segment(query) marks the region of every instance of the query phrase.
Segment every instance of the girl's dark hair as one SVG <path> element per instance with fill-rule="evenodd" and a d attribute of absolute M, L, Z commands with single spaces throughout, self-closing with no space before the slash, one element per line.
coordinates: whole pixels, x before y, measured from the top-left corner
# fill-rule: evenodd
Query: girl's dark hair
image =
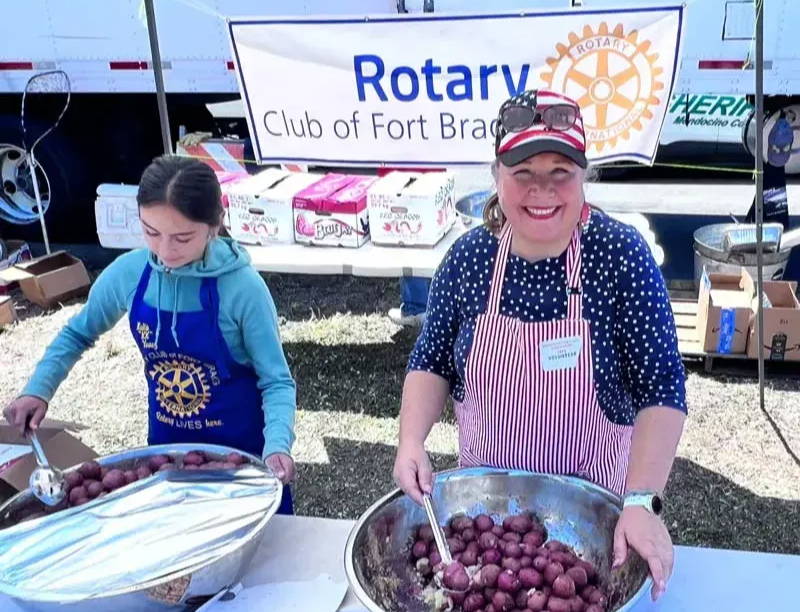
<path fill-rule="evenodd" d="M 138 188 L 137 203 L 141 207 L 157 204 L 169 204 L 190 220 L 216 227 L 221 225 L 223 210 L 220 185 L 214 171 L 207 165 L 195 159 L 184 157 L 165 155 L 155 159 L 143 172 Z"/>

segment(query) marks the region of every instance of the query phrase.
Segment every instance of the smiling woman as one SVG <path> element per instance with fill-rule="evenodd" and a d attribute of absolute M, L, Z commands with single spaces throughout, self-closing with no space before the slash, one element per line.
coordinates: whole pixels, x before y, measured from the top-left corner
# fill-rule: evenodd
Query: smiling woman
<path fill-rule="evenodd" d="M 684 371 L 678 350 L 675 326 L 663 278 L 644 240 L 635 229 L 606 216 L 585 201 L 586 163 L 584 126 L 577 103 L 559 93 L 535 89 L 513 97 L 500 106 L 494 172 L 497 192 L 485 208 L 485 225 L 468 232 L 454 244 L 432 280 L 426 321 L 409 361 L 400 414 L 400 436 L 394 472 L 397 483 L 417 501 L 432 485 L 431 465 L 423 443 L 442 412 L 448 393 L 455 402 L 461 466 L 487 466 L 580 476 L 626 497 L 615 535 L 615 564 L 622 564 L 630 546 L 648 561 L 654 580 L 654 597 L 663 592 L 672 567 L 672 545 L 667 531 L 659 517 L 660 497 L 672 465 L 686 412 Z"/>

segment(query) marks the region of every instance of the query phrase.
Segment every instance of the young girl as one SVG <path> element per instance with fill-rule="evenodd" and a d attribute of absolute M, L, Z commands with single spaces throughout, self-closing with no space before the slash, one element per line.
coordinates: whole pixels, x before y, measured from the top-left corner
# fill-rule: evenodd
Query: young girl
<path fill-rule="evenodd" d="M 143 173 L 136 198 L 147 247 L 121 255 L 98 277 L 82 310 L 70 320 L 47 349 L 21 396 L 5 407 L 6 419 L 21 431 L 39 426 L 55 391 L 84 352 L 128 311 L 131 332 L 144 360 L 144 372 L 149 391 L 148 443 L 212 443 L 230 446 L 262 457 L 285 484 L 293 480 L 294 468 L 291 452 L 297 392 L 281 346 L 275 307 L 265 283 L 250 264 L 250 258 L 235 242 L 217 236 L 222 217 L 220 186 L 211 168 L 193 159 L 166 156 L 156 159 Z M 292 513 L 291 494 L 287 486 L 279 513 Z"/>

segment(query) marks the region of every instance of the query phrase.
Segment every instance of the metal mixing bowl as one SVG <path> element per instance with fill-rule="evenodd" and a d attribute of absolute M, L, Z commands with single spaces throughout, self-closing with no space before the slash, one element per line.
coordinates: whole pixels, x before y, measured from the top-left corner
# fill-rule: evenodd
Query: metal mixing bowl
<path fill-rule="evenodd" d="M 609 611 L 628 611 L 652 584 L 645 562 L 633 552 L 624 566 L 612 573 L 610 568 L 614 529 L 621 510 L 621 500 L 616 494 L 578 478 L 485 468 L 469 468 L 437 474 L 433 495 L 434 505 L 441 521 L 460 512 L 473 516 L 484 512 L 497 519 L 527 510 L 533 511 L 545 525 L 549 539 L 557 539 L 573 547 L 577 554 L 596 566 L 601 581 L 609 594 Z M 377 502 L 360 518 L 350 534 L 345 551 L 345 569 L 352 589 L 363 605 L 372 612 L 427 612 L 431 609 L 419 596 L 419 583 L 409 562 L 412 537 L 415 527 L 426 522 L 425 510 L 397 489 Z"/>
<path fill-rule="evenodd" d="M 247 570 L 263 536 L 265 527 L 277 508 L 280 500 L 280 494 L 269 512 L 265 512 L 248 536 L 232 543 L 223 556 L 188 568 L 179 576 L 172 575 L 138 587 L 110 593 L 87 593 L 85 598 L 72 601 L 55 601 L 44 592 L 40 599 L 16 599 L 17 605 L 25 611 L 48 612 L 95 612 L 163 612 L 167 610 L 184 610 L 201 604 L 224 588 L 238 582 Z M 102 466 L 131 470 L 139 460 L 158 454 L 167 454 L 177 459 L 190 451 L 200 450 L 214 460 L 220 459 L 235 449 L 224 446 L 205 444 L 173 444 L 138 448 L 102 457 L 95 460 Z M 38 508 L 42 505 L 27 488 L 0 506 L 0 530 L 16 524 L 22 515 L 34 505 Z M 236 450 L 252 464 L 263 465 L 261 458 Z M 63 470 L 65 475 L 76 470 L 79 466 Z M 5 592 L 4 583 L 0 582 L 0 592 Z"/>

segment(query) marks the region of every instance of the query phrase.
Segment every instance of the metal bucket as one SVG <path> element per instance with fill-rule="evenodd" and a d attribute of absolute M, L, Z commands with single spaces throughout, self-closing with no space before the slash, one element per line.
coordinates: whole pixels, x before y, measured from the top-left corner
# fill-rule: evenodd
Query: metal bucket
<path fill-rule="evenodd" d="M 723 241 L 726 231 L 742 226 L 732 223 L 707 225 L 696 230 L 694 234 L 694 277 L 695 285 L 699 286 L 704 267 L 708 273 L 739 274 L 741 267 L 745 268 L 751 276 L 755 279 L 757 275 L 757 254 L 749 252 L 733 252 L 724 250 Z M 791 254 L 791 248 L 778 251 L 763 253 L 763 270 L 764 278 L 768 280 L 780 280 L 783 276 L 786 267 Z"/>
<path fill-rule="evenodd" d="M 13 598 L 22 610 L 33 612 L 108 612 L 155 612 L 178 611 L 200 605 L 227 586 L 237 583 L 247 570 L 264 534 L 265 527 L 280 503 L 279 494 L 269 511 L 258 517 L 256 526 L 244 537 L 230 544 L 223 555 L 187 565 L 182 571 L 142 584 L 105 593 L 88 593 L 79 597 L 62 598 L 43 591 L 34 597 L 21 596 L 11 583 L 0 580 L 0 593 Z M 216 459 L 236 449 L 210 444 L 172 444 L 132 449 L 96 459 L 101 466 L 131 469 L 138 460 L 159 454 L 181 457 L 189 451 L 201 451 Z M 22 511 L 31 504 L 38 504 L 29 488 L 13 497 L 0 507 L 0 529 L 16 525 Z M 262 464 L 259 458 L 238 450 L 253 465 Z M 75 470 L 78 466 L 64 470 L 65 475 Z M 131 552 L 120 548 L 120 556 Z"/>

